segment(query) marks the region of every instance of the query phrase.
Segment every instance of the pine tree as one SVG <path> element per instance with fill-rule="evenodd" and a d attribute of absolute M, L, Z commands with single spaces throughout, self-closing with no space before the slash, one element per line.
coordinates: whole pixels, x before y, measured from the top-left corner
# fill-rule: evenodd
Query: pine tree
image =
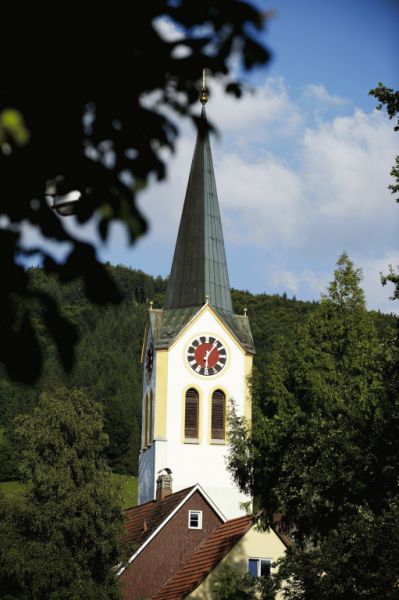
<path fill-rule="evenodd" d="M 334 597 L 324 595 L 314 582 L 322 582 L 328 587 L 339 573 L 341 587 L 335 598 L 350 598 L 354 589 L 367 589 L 370 582 L 360 576 L 368 567 L 359 565 L 360 555 L 356 546 L 369 534 L 371 539 L 379 527 L 386 533 L 385 521 L 392 522 L 398 508 L 394 500 L 398 490 L 398 443 L 391 429 L 393 414 L 397 413 L 398 403 L 388 391 L 386 373 L 392 350 L 383 347 L 377 336 L 370 314 L 366 310 L 364 295 L 360 287 L 361 275 L 345 253 L 338 261 L 335 276 L 319 306 L 298 329 L 293 344 L 282 344 L 273 354 L 265 370 L 254 377 L 252 384 L 254 407 L 252 437 L 241 421 L 233 420 L 231 437 L 233 449 L 230 459 L 230 468 L 243 489 L 253 494 L 256 502 L 264 511 L 264 525 L 271 525 L 273 513 L 283 513 L 285 526 L 296 529 L 297 545 L 281 570 L 292 582 L 284 592 L 287 598 Z M 377 578 L 378 583 L 392 591 L 399 574 L 392 566 L 388 583 Z M 334 544 L 339 554 L 337 538 L 345 545 L 345 561 L 333 553 Z M 392 549 L 397 548 L 399 532 L 392 531 L 393 537 L 384 543 Z M 369 543 L 371 556 L 379 544 Z M 375 557 L 375 568 L 382 568 L 381 561 Z"/>
<path fill-rule="evenodd" d="M 21 471 L 28 488 L 19 502 L 8 505 L 3 502 L 0 532 L 0 598 L 24 600 L 77 600 L 86 599 L 107 600 L 119 597 L 114 568 L 120 559 L 118 547 L 122 521 L 118 492 L 112 482 L 103 458 L 106 437 L 103 431 L 101 410 L 97 404 L 88 399 L 82 391 L 76 390 L 69 392 L 64 389 L 51 396 L 43 394 L 38 405 L 31 414 L 20 416 L 17 429 L 23 444 Z"/>

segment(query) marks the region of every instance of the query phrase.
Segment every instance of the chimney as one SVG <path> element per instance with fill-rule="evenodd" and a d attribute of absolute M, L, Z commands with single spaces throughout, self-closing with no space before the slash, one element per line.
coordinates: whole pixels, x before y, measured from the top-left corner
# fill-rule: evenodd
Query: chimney
<path fill-rule="evenodd" d="M 172 484 L 173 480 L 171 475 L 172 471 L 168 468 L 165 468 L 158 472 L 159 473 L 158 477 L 156 481 L 157 486 L 156 491 L 156 501 L 159 501 L 172 494 Z"/>

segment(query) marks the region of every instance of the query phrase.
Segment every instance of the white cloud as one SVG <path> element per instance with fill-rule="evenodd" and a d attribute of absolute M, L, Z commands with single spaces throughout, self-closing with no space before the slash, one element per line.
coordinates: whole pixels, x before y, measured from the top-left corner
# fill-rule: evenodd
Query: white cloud
<path fill-rule="evenodd" d="M 212 93 L 208 112 L 211 120 L 216 124 L 223 136 L 227 134 L 236 136 L 241 132 L 245 132 L 246 143 L 255 140 L 259 140 L 260 136 L 270 135 L 271 130 L 275 133 L 277 128 L 279 136 L 293 133 L 302 122 L 300 110 L 289 97 L 287 89 L 282 78 L 267 78 L 263 84 L 256 88 L 256 93 L 247 92 L 245 96 L 238 100 L 232 96 L 228 96 L 224 93 L 222 82 L 214 82 L 210 81 L 209 86 Z"/>
<path fill-rule="evenodd" d="M 282 79 L 270 79 L 265 82 L 257 96 L 250 95 L 239 102 L 225 97 L 218 82 L 207 108 L 209 117 L 219 128 L 222 136 L 212 140 L 217 185 L 227 247 L 240 248 L 237 263 L 249 265 L 245 272 L 238 272 L 234 263 L 230 267 L 235 285 L 258 291 L 288 290 L 302 297 L 318 298 L 332 277 L 335 262 L 344 249 L 365 271 L 365 283 L 371 306 L 377 306 L 380 300 L 386 311 L 388 304 L 377 275 L 372 274 L 373 261 L 385 261 L 395 244 L 399 222 L 399 212 L 387 188 L 390 182 L 389 172 L 397 151 L 396 137 L 389 122 L 377 111 L 369 114 L 356 110 L 350 115 L 303 122 L 298 105 L 291 99 Z M 194 131 L 184 127 L 176 156 L 170 161 L 169 180 L 164 184 L 153 186 L 142 197 L 140 203 L 152 221 L 154 239 L 161 240 L 173 251 L 194 145 Z"/>
<path fill-rule="evenodd" d="M 248 163 L 236 154 L 227 154 L 216 166 L 219 194 L 225 214 L 228 233 L 237 242 L 255 244 L 264 248 L 269 248 L 283 241 L 290 242 L 294 237 L 297 224 L 300 219 L 298 212 L 302 200 L 300 180 L 296 174 L 287 167 L 284 163 L 269 155 L 254 163 Z"/>
<path fill-rule="evenodd" d="M 328 216 L 342 219 L 356 215 L 358 220 L 364 221 L 381 211 L 381 199 L 387 196 L 390 166 L 397 149 L 396 139 L 391 127 L 379 113 L 367 114 L 357 109 L 350 117 L 337 117 L 331 121 L 324 122 L 314 128 L 308 128 L 304 133 L 302 158 L 303 162 L 303 174 L 306 187 L 318 202 L 318 210 Z"/>
<path fill-rule="evenodd" d="M 326 88 L 323 84 L 316 84 L 312 83 L 305 86 L 303 94 L 305 98 L 310 98 L 327 105 L 336 106 L 340 106 L 348 104 L 349 100 L 340 96 L 330 94 Z"/>
<path fill-rule="evenodd" d="M 390 311 L 394 310 L 387 298 L 391 293 L 379 284 L 379 271 L 385 271 L 389 263 L 399 263 L 396 251 L 399 226 L 399 210 L 388 189 L 391 166 L 398 151 L 397 138 L 389 121 L 376 111 L 368 114 L 359 109 L 340 117 L 338 103 L 332 117 L 317 118 L 301 115 L 300 102 L 292 99 L 282 79 L 265 80 L 258 93 L 237 101 L 223 95 L 220 82 L 211 82 L 213 94 L 207 106 L 208 117 L 219 127 L 221 138 L 211 138 L 216 178 L 227 249 L 235 258 L 228 263 L 233 286 L 257 292 L 293 292 L 300 298 L 318 298 L 332 278 L 335 262 L 344 249 L 365 274 L 365 287 L 370 307 Z M 195 131 L 188 122 L 179 123 L 180 134 L 175 155 L 168 157 L 168 179 L 164 182 L 154 182 L 139 197 L 139 205 L 150 222 L 150 232 L 131 250 L 121 235 L 112 236 L 112 249 L 101 251 L 104 259 L 118 260 L 153 273 L 167 275 L 170 266 L 195 143 Z"/>

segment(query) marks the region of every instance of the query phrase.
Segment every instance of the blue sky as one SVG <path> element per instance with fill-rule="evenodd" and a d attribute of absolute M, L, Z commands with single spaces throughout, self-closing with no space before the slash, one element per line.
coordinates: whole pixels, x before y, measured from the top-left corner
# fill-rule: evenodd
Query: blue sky
<path fill-rule="evenodd" d="M 395 309 L 388 290 L 380 286 L 379 273 L 387 270 L 388 264 L 399 265 L 398 231 L 399 209 L 387 187 L 391 182 L 389 171 L 399 150 L 399 136 L 385 115 L 374 110 L 376 101 L 368 96 L 368 91 L 380 82 L 399 90 L 398 49 L 399 2 L 392 0 L 260 0 L 256 3 L 263 9 L 276 11 L 263 37 L 274 58 L 267 68 L 247 77 L 257 90 L 239 101 L 224 97 L 217 81 L 209 81 L 211 97 L 207 106 L 208 117 L 219 129 L 221 137 L 211 140 L 231 285 L 251 292 L 284 293 L 302 299 L 318 299 L 330 280 L 338 257 L 345 249 L 364 274 L 364 286 L 369 307 L 389 312 Z M 150 232 L 133 246 L 129 246 L 120 227 L 115 227 L 109 243 L 98 248 L 103 259 L 141 269 L 151 274 L 165 276 L 169 274 L 195 139 L 195 132 L 189 124 L 180 123 L 181 133 L 176 155 L 168 158 L 169 175 L 166 182 L 151 184 L 138 201 L 150 224 Z M 179 35 L 170 24 L 160 23 L 164 35 Z"/>
<path fill-rule="evenodd" d="M 399 22 L 399 2 L 395 0 L 277 0 L 269 2 L 256 2 L 259 7 L 276 9 L 276 17 L 271 20 L 266 37 L 274 54 L 274 60 L 269 69 L 270 74 L 282 75 L 289 83 L 294 93 L 298 93 L 300 89 L 305 83 L 320 82 L 337 95 L 350 98 L 355 105 L 370 109 L 374 106 L 372 99 L 367 99 L 367 91 L 381 81 L 388 86 L 397 88 L 399 72 L 398 66 L 399 44 L 398 28 Z"/>

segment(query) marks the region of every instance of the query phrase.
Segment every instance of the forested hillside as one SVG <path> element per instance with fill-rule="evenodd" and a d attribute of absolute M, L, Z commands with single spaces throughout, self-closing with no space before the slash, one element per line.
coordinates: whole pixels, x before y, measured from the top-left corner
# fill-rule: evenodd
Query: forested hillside
<path fill-rule="evenodd" d="M 64 313 L 77 327 L 81 337 L 78 348 L 75 367 L 72 374 L 65 375 L 58 363 L 56 349 L 44 331 L 37 311 L 37 326 L 45 360 L 45 365 L 41 378 L 35 386 L 18 385 L 9 381 L 4 373 L 0 373 L 0 480 L 14 479 L 18 478 L 17 463 L 18 450 L 13 439 L 12 425 L 15 415 L 33 408 L 42 392 L 50 391 L 62 386 L 81 387 L 104 405 L 105 425 L 110 441 L 107 453 L 111 469 L 116 472 L 136 474 L 140 439 L 142 376 L 140 358 L 148 300 L 154 300 L 154 307 L 162 307 L 167 281 L 160 277 L 154 278 L 142 272 L 124 267 L 107 265 L 124 298 L 122 304 L 105 307 L 95 306 L 88 302 L 81 286 L 77 283 L 61 286 L 55 278 L 46 276 L 40 268 L 31 269 L 31 273 L 38 288 L 49 291 L 62 305 Z M 285 295 L 254 295 L 246 291 L 232 290 L 235 313 L 241 314 L 247 307 L 257 351 L 255 364 L 261 369 L 279 337 L 292 338 L 296 326 L 308 312 L 314 310 L 317 303 L 290 299 Z M 384 336 L 386 331 L 393 323 L 395 317 L 373 312 L 380 336 Z"/>

